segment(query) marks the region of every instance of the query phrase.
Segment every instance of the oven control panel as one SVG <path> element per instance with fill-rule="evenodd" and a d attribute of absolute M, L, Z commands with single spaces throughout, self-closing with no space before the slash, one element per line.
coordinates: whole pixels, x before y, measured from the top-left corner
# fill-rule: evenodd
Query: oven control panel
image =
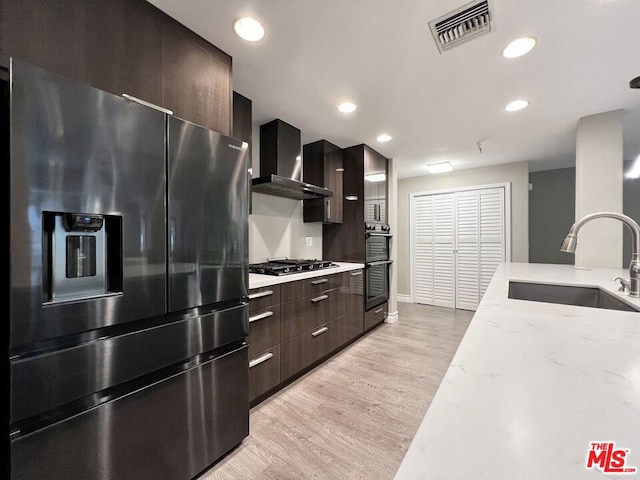
<path fill-rule="evenodd" d="M 386 224 L 378 224 L 366 223 L 365 226 L 365 232 L 368 233 L 375 233 L 373 232 L 382 233 L 386 233 L 386 234 L 390 233 L 390 226 Z"/>

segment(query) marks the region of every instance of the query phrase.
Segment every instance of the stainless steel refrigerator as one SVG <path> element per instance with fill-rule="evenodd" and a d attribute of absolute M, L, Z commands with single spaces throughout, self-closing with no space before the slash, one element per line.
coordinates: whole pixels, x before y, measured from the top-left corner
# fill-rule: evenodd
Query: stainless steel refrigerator
<path fill-rule="evenodd" d="M 10 150 L 10 302 L 9 351 L 10 391 L 9 438 L 11 476 L 16 479 L 190 479 L 204 470 L 248 436 L 248 295 L 247 154 L 242 142 L 182 120 L 168 113 L 95 89 L 12 58 L 7 98 L 1 112 L 8 118 Z"/>

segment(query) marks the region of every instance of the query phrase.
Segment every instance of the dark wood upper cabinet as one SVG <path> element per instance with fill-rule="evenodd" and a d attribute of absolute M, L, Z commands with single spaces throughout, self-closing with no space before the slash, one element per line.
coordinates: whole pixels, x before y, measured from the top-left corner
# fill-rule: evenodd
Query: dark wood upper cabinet
<path fill-rule="evenodd" d="M 365 223 L 386 223 L 386 198 L 388 167 L 388 159 L 365 144 L 361 144 L 343 149 L 343 221 L 341 225 L 323 224 L 323 258 L 329 258 L 335 261 L 365 262 Z M 385 173 L 385 181 L 370 181 L 382 179 L 371 174 Z"/>
<path fill-rule="evenodd" d="M 0 64 L 7 68 L 12 57 L 117 95 L 125 93 L 173 111 L 176 116 L 227 135 L 231 134 L 232 70 L 232 58 L 145 0 L 68 0 L 60 1 L 40 0 L 20 1 L 2 1 L 0 12 Z"/>
<path fill-rule="evenodd" d="M 326 140 L 321 140 L 303 146 L 303 178 L 306 183 L 322 186 L 333 192 L 333 196 L 324 198 L 308 199 L 303 200 L 303 222 L 317 222 L 333 224 L 340 224 L 343 220 L 343 168 L 342 149 Z"/>
<path fill-rule="evenodd" d="M 365 146 L 364 151 L 364 219 L 366 223 L 379 223 L 386 224 L 387 186 L 387 178 L 388 174 L 387 167 L 388 162 L 386 158 L 377 152 L 370 148 Z"/>
<path fill-rule="evenodd" d="M 231 136 L 248 143 L 249 164 L 252 165 L 252 101 L 248 98 L 234 91 L 233 94 L 233 108 L 232 112 L 233 118 L 233 127 Z M 249 172 L 248 190 L 249 202 L 249 213 L 252 214 L 252 196 L 251 173 Z"/>

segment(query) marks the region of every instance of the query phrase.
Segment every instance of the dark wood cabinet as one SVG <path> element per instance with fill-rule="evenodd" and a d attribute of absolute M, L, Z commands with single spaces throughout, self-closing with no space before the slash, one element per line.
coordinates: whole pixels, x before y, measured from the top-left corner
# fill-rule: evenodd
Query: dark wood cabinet
<path fill-rule="evenodd" d="M 280 345 L 278 344 L 259 354 L 252 357 L 249 362 L 249 398 L 251 402 L 257 398 L 274 389 L 280 382 L 281 373 L 280 370 L 281 364 Z"/>
<path fill-rule="evenodd" d="M 4 1 L 0 10 L 0 65 L 8 68 L 11 57 L 82 82 L 116 95 L 125 93 L 173 111 L 176 116 L 227 135 L 231 133 L 231 104 L 232 100 L 231 57 L 155 7 L 144 0 L 67 0 L 63 1 L 32 0 L 28 1 Z"/>
<path fill-rule="evenodd" d="M 283 341 L 307 331 L 315 328 L 327 322 L 345 314 L 344 297 L 339 288 L 334 289 L 321 292 L 314 296 L 302 297 L 286 303 L 282 303 L 282 328 L 281 333 Z"/>
<path fill-rule="evenodd" d="M 281 317 L 280 310 L 281 306 L 280 285 L 252 289 L 249 296 L 249 366 L 250 400 L 257 398 L 277 386 L 280 382 L 280 354 L 281 328 Z"/>
<path fill-rule="evenodd" d="M 372 309 L 365 312 L 364 317 L 364 327 L 365 331 L 370 329 L 378 325 L 384 321 L 387 316 L 388 310 L 388 305 L 386 302 Z"/>
<path fill-rule="evenodd" d="M 248 148 L 249 164 L 252 165 L 252 101 L 248 98 L 234 91 L 233 94 L 233 122 L 232 136 L 248 144 Z M 252 184 L 251 179 L 252 169 L 251 167 L 248 173 L 249 178 L 247 190 L 249 209 L 249 213 L 252 214 Z"/>
<path fill-rule="evenodd" d="M 365 223 L 386 223 L 386 207 L 388 164 L 388 159 L 365 144 L 361 144 L 343 149 L 343 221 L 341 225 L 323 224 L 323 258 L 330 258 L 335 261 L 358 262 L 366 262 L 365 235 Z M 383 172 L 386 180 L 381 181 Z M 382 220 L 373 220 L 378 217 Z"/>
<path fill-rule="evenodd" d="M 309 199 L 303 200 L 303 222 L 317 222 L 333 224 L 340 224 L 343 220 L 343 168 L 342 149 L 326 140 L 321 140 L 303 146 L 303 178 L 306 183 L 322 186 L 333 192 L 333 197 Z"/>
<path fill-rule="evenodd" d="M 253 404 L 265 398 L 360 336 L 364 331 L 362 270 L 324 275 L 251 290 L 249 303 L 250 317 L 249 329 L 250 359 L 250 400 Z"/>
<path fill-rule="evenodd" d="M 372 149 L 365 146 L 363 150 L 364 156 L 364 200 L 363 204 L 364 212 L 364 221 L 367 223 L 387 223 L 386 207 L 387 203 L 387 178 L 388 174 L 387 167 L 388 162 L 386 158 Z"/>
<path fill-rule="evenodd" d="M 364 269 L 349 272 L 345 272 L 343 282 L 346 293 L 345 300 L 345 307 L 346 323 L 348 324 L 349 332 L 346 336 L 352 336 L 357 335 L 363 332 L 364 328 Z"/>

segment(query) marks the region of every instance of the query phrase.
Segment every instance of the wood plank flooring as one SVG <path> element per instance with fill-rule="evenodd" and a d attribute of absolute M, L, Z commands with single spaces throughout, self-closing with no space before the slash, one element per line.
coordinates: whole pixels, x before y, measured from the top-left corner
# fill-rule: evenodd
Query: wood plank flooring
<path fill-rule="evenodd" d="M 339 480 L 349 479 L 388 480 L 393 478 L 457 348 L 474 312 L 402 303 L 399 307 L 399 323 L 383 324 L 329 360 L 252 409 L 250 413 L 250 434 L 242 444 L 201 476 L 198 480 L 304 479 Z"/>

